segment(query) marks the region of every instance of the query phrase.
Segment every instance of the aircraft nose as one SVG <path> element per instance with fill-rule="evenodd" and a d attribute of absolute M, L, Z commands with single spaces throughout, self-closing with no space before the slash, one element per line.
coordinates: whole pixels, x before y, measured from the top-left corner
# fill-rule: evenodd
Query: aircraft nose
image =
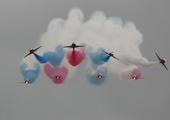
<path fill-rule="evenodd" d="M 28 80 L 27 82 L 26 80 L 25 84 L 29 84 Z"/>

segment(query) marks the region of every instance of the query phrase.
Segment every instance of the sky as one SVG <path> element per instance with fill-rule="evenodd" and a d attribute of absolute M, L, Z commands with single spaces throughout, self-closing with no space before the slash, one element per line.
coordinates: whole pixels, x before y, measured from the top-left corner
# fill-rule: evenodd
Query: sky
<path fill-rule="evenodd" d="M 74 1 L 64 0 L 60 1 L 48 0 L 35 1 L 31 0 L 18 0 L 12 1 L 0 0 L 0 14 L 1 18 L 0 25 L 0 40 L 1 60 L 0 64 L 1 68 L 0 77 L 1 75 L 0 88 L 0 119 L 5 120 L 36 120 L 49 119 L 72 120 L 84 120 L 88 119 L 93 120 L 103 119 L 108 120 L 167 120 L 170 116 L 169 114 L 170 108 L 169 100 L 170 102 L 169 72 L 164 69 L 159 63 L 150 68 L 145 68 L 139 67 L 140 70 L 144 79 L 140 79 L 136 81 L 121 80 L 114 76 L 109 74 L 108 77 L 104 83 L 100 85 L 96 85 L 89 83 L 83 71 L 86 64 L 86 62 L 82 62 L 78 67 L 73 78 L 68 79 L 62 84 L 55 84 L 41 71 L 39 76 L 34 83 L 29 85 L 22 84 L 18 83 L 24 81 L 23 77 L 19 69 L 23 57 L 27 52 L 30 47 L 37 47 L 41 38 L 48 30 L 49 23 L 54 19 L 60 18 L 67 21 L 69 12 L 74 8 L 79 8 L 82 12 L 84 17 L 83 22 L 89 20 L 94 12 L 98 11 L 102 11 L 107 18 L 112 17 L 119 17 L 123 22 L 130 21 L 134 23 L 136 27 L 142 35 L 143 42 L 140 46 L 140 50 L 143 56 L 152 61 L 158 61 L 154 53 L 157 52 L 162 57 L 167 58 L 166 66 L 170 66 L 169 61 L 169 35 L 170 27 L 169 22 L 170 20 L 169 9 L 170 2 L 167 0 L 152 0 L 148 1 L 144 0 L 125 0 L 113 1 L 107 0 L 103 1 L 91 0 L 72 0 Z"/>

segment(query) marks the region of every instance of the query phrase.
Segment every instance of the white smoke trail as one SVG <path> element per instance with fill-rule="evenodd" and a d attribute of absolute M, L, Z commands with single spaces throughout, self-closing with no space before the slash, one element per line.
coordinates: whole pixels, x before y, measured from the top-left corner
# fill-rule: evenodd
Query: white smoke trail
<path fill-rule="evenodd" d="M 69 13 L 67 21 L 60 18 L 54 19 L 49 23 L 47 31 L 43 34 L 39 43 L 39 44 L 43 46 L 37 53 L 42 55 L 45 51 L 55 51 L 56 46 L 60 44 L 65 45 L 70 45 L 73 41 L 77 44 L 83 43 L 87 44 L 87 47 L 91 46 L 95 52 L 100 47 L 105 49 L 108 53 L 113 51 L 115 56 L 119 58 L 121 61 L 116 60 L 111 58 L 108 62 L 100 66 L 98 69 L 104 67 L 108 68 L 112 74 L 121 79 L 127 79 L 133 77 L 132 71 L 139 68 L 137 66 L 148 67 L 154 66 L 155 62 L 149 62 L 146 58 L 142 57 L 139 47 L 142 42 L 142 34 L 136 29 L 135 25 L 131 22 L 126 22 L 124 25 L 120 18 L 113 17 L 107 18 L 106 17 L 103 12 L 95 12 L 90 19 L 86 22 L 83 21 L 83 14 L 81 10 L 77 9 L 72 9 Z M 76 67 L 72 67 L 64 57 L 64 59 L 61 64 L 67 66 L 69 70 L 69 76 L 74 76 L 76 69 Z M 90 60 L 89 60 L 86 67 L 91 65 Z M 31 64 L 32 64 L 31 60 L 25 60 Z M 89 67 L 86 69 L 94 69 Z M 34 59 L 35 59 L 31 57 L 30 59 Z"/>

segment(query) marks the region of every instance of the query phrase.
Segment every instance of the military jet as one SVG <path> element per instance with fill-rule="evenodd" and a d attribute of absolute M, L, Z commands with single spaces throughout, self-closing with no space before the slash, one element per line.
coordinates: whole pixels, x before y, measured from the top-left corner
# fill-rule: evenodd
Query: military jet
<path fill-rule="evenodd" d="M 72 48 L 74 50 L 76 48 L 81 47 L 85 47 L 81 45 L 77 45 L 73 42 L 70 46 L 62 46 L 65 48 Z"/>
<path fill-rule="evenodd" d="M 52 78 L 60 79 L 61 77 L 58 73 L 57 75 L 53 77 L 49 77 Z"/>
<path fill-rule="evenodd" d="M 165 65 L 166 59 L 164 58 L 165 59 L 161 58 L 160 57 L 157 53 L 155 53 L 159 61 L 159 63 L 160 63 L 168 70 L 167 66 Z"/>
<path fill-rule="evenodd" d="M 129 79 L 137 80 L 140 79 L 144 79 L 144 77 L 142 77 L 138 78 L 135 74 L 132 78 Z"/>
<path fill-rule="evenodd" d="M 109 56 L 114 58 L 120 61 L 117 57 L 114 56 L 113 52 L 111 52 L 109 53 L 103 50 L 102 49 L 103 52 L 109 55 Z"/>
<path fill-rule="evenodd" d="M 35 49 L 31 48 L 29 49 L 29 53 L 25 56 L 24 57 L 24 58 L 32 54 L 40 48 L 43 46 L 39 46 L 39 47 Z"/>
<path fill-rule="evenodd" d="M 27 79 L 23 82 L 18 82 L 21 83 L 26 84 L 30 84 L 29 80 Z"/>
<path fill-rule="evenodd" d="M 95 78 L 101 79 L 106 77 L 107 76 L 103 76 L 99 73 Z"/>

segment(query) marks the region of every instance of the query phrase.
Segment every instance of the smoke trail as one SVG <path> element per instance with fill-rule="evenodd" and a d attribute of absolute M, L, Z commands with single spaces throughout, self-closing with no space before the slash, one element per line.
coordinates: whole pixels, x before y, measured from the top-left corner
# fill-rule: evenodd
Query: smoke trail
<path fill-rule="evenodd" d="M 56 47 L 56 51 L 54 52 L 46 52 L 42 55 L 44 56 L 40 56 L 34 53 L 34 54 L 36 58 L 40 63 L 44 63 L 49 62 L 51 65 L 56 66 L 60 65 L 60 64 L 62 61 L 64 57 L 64 50 L 62 46 L 63 45 L 59 45 Z"/>
<path fill-rule="evenodd" d="M 141 73 L 139 69 L 137 68 L 132 68 L 134 69 L 130 69 L 122 71 L 121 75 L 122 73 L 122 79 L 130 79 L 128 80 L 132 79 L 132 77 L 136 76 L 136 79 L 139 79 L 141 77 Z"/>
<path fill-rule="evenodd" d="M 102 53 L 102 57 L 101 55 L 103 61 L 105 62 L 109 62 L 108 61 L 110 58 L 110 56 L 105 53 Z"/>
<path fill-rule="evenodd" d="M 141 71 L 140 73 L 139 69 L 135 69 L 134 68 L 133 73 L 136 77 L 136 79 L 142 78 L 141 77 Z"/>
<path fill-rule="evenodd" d="M 75 50 L 70 51 L 66 52 L 66 55 L 69 62 L 72 66 L 76 66 L 80 64 L 84 59 L 86 56 L 85 51 L 86 47 L 82 47 L 82 49 L 81 47 L 79 51 Z"/>
<path fill-rule="evenodd" d="M 90 70 L 87 70 L 86 73 L 86 77 L 88 78 L 89 82 L 96 85 L 100 85 L 104 83 L 106 80 L 107 74 L 107 70 L 108 69 L 105 68 L 101 69 L 94 73 Z M 99 73 L 101 76 L 102 74 L 102 78 L 98 78 Z"/>
<path fill-rule="evenodd" d="M 90 59 L 87 60 L 86 66 L 86 70 L 93 71 L 94 67 L 91 68 L 91 65 L 94 66 L 96 65 L 97 71 L 99 66 L 104 67 L 115 76 L 120 79 L 128 79 L 133 77 L 133 75 L 140 77 L 141 73 L 138 67 L 140 66 L 145 67 L 151 67 L 157 63 L 153 62 L 150 62 L 145 58 L 142 55 L 139 48 L 141 43 L 143 42 L 142 35 L 132 22 L 125 22 L 124 24 L 120 18 L 113 17 L 107 18 L 103 12 L 95 12 L 90 19 L 86 22 L 83 21 L 83 14 L 81 10 L 77 9 L 72 9 L 68 15 L 68 19 L 64 20 L 59 18 L 53 20 L 49 23 L 47 31 L 43 34 L 39 43 L 43 47 L 36 52 L 44 55 L 39 57 L 37 54 L 34 54 L 37 60 L 41 63 L 46 63 L 47 60 L 52 66 L 60 66 L 64 65 L 69 71 L 68 76 L 74 76 L 77 66 L 84 60 L 86 55 L 85 51 L 85 47 L 78 50 L 70 51 L 66 51 L 66 57 L 64 57 L 64 51 L 61 45 L 70 45 L 73 41 L 77 44 L 84 43 L 87 45 L 87 54 Z M 116 57 L 120 59 L 120 61 L 113 59 L 110 60 L 110 56 L 101 51 L 101 49 L 105 50 L 109 52 L 113 52 Z M 55 51 L 56 52 L 45 52 L 48 51 Z M 32 64 L 31 60 L 28 64 Z"/>
<path fill-rule="evenodd" d="M 44 67 L 44 71 L 47 76 L 52 80 L 54 84 L 60 84 L 64 82 L 67 77 L 68 73 L 68 69 L 64 66 L 60 67 L 56 67 L 52 68 L 49 64 L 45 64 Z M 58 74 L 58 79 L 57 77 Z"/>
<path fill-rule="evenodd" d="M 102 49 L 103 51 L 104 49 L 103 48 L 99 48 L 96 52 L 92 52 L 92 47 L 89 47 L 86 52 L 90 59 L 93 63 L 93 64 L 100 65 L 104 64 L 105 62 L 109 62 L 108 61 L 110 57 L 111 56 L 106 55 L 108 54 L 103 53 Z"/>
<path fill-rule="evenodd" d="M 34 53 L 34 55 L 39 62 L 41 63 L 45 63 L 49 61 L 49 54 L 48 53 L 44 53 L 43 56 L 37 55 L 39 54 Z"/>
<path fill-rule="evenodd" d="M 63 45 L 58 45 L 56 48 L 56 52 L 49 52 L 49 62 L 52 66 L 56 66 L 60 65 L 64 57 L 64 50 L 62 46 Z"/>
<path fill-rule="evenodd" d="M 38 63 L 34 63 L 34 64 L 35 69 L 33 70 L 27 70 L 26 68 L 28 67 L 26 63 L 22 63 L 20 66 L 20 71 L 23 76 L 24 76 L 24 80 L 28 80 L 30 84 L 31 83 L 35 82 L 36 78 L 37 79 L 40 69 L 40 65 Z"/>
<path fill-rule="evenodd" d="M 124 61 L 124 62 L 133 64 L 137 66 L 146 67 L 151 67 L 158 63 L 159 62 L 150 62 L 145 58 L 140 56 L 136 56 L 131 54 L 124 54 L 122 57 L 122 61 Z"/>
<path fill-rule="evenodd" d="M 132 53 L 128 53 L 128 50 L 125 54 L 125 52 L 122 52 L 122 55 L 119 55 L 119 57 L 121 61 L 116 61 L 112 64 L 110 65 L 110 69 L 113 74 L 114 75 L 120 79 L 131 79 L 134 75 L 137 76 L 138 80 L 141 76 L 141 73 L 139 69 L 138 70 L 138 66 L 141 67 L 151 67 L 157 63 L 158 62 L 150 62 L 145 58 L 141 56 L 137 55 L 132 55 Z M 114 69 L 115 68 L 117 69 Z"/>

